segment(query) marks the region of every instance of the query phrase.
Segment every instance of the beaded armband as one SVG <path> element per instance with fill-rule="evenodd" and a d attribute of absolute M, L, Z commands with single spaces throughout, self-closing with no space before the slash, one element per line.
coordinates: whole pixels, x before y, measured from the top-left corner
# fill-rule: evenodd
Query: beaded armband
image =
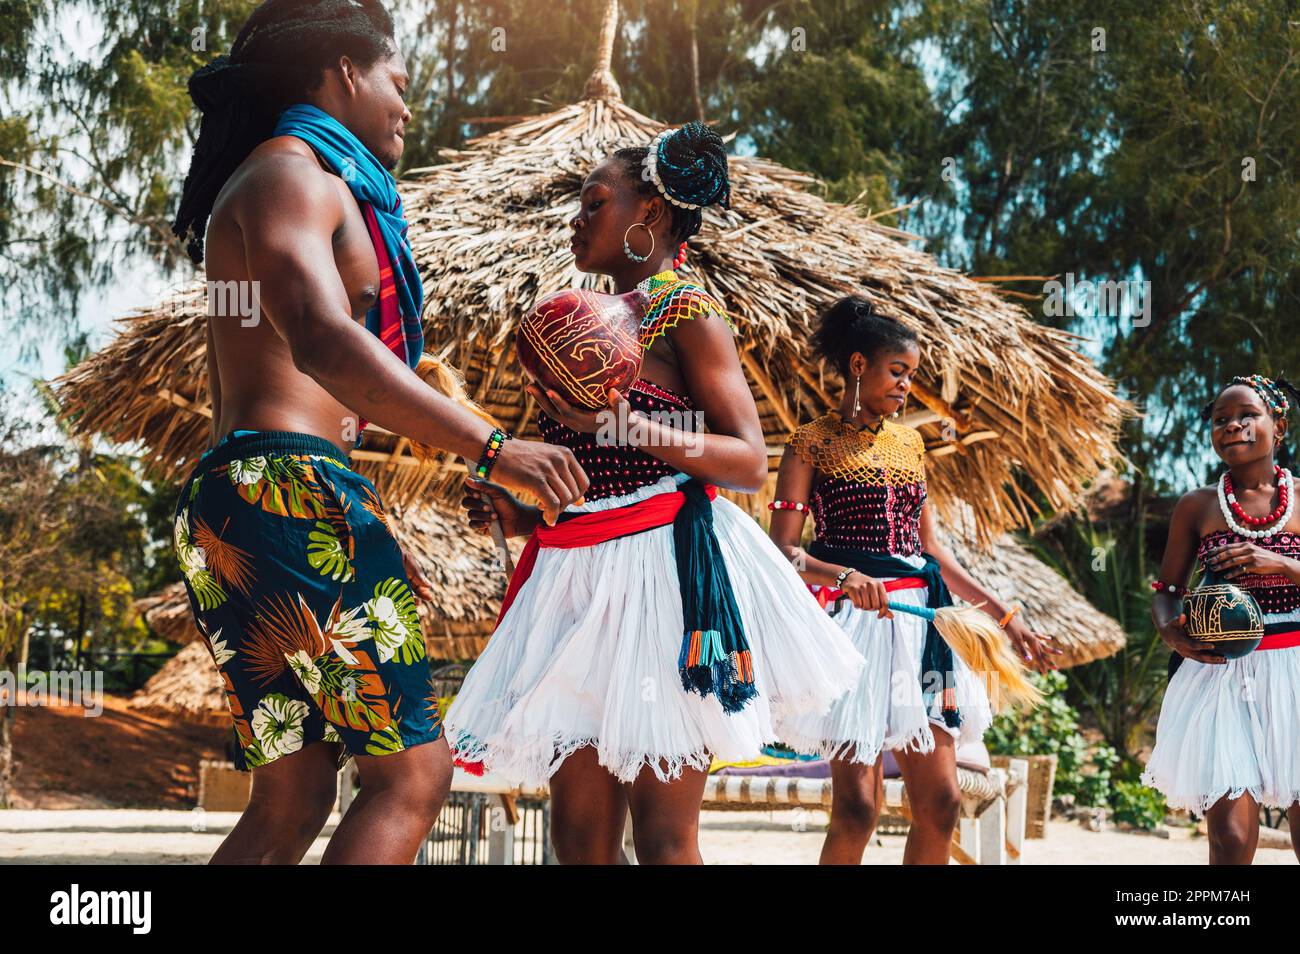
<path fill-rule="evenodd" d="M 496 462 L 505 440 L 510 439 L 512 435 L 498 427 L 493 430 L 487 441 L 483 452 L 474 468 L 475 475 L 478 479 L 487 480 Z"/>
<path fill-rule="evenodd" d="M 787 510 L 804 511 L 808 510 L 808 505 L 804 503 L 800 502 L 781 500 L 774 500 L 767 505 L 768 509 L 772 511 L 781 510 Z"/>
<path fill-rule="evenodd" d="M 1151 587 L 1158 592 L 1167 593 L 1171 595 L 1181 595 L 1186 593 L 1186 587 L 1173 584 L 1158 579 L 1151 582 Z"/>

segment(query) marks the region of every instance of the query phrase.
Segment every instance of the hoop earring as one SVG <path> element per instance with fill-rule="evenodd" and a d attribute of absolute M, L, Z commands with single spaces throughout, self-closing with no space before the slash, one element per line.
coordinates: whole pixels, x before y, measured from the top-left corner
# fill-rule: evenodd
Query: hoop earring
<path fill-rule="evenodd" d="M 855 423 L 861 407 L 860 402 L 860 374 L 855 379 L 855 388 L 853 410 L 852 415 Z"/>
<path fill-rule="evenodd" d="M 623 249 L 627 258 L 634 262 L 641 263 L 649 260 L 654 251 L 655 241 L 653 233 L 644 223 L 637 222 L 629 226 L 625 233 L 623 245 Z M 651 239 L 651 246 L 649 251 L 643 256 L 634 253 L 631 249 L 628 240 L 628 236 L 631 230 L 638 226 L 645 228 Z"/>

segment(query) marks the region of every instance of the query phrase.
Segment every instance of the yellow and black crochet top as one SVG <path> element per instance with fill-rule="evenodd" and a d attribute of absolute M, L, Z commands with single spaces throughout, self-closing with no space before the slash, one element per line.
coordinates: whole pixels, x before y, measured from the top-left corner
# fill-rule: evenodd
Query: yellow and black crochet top
<path fill-rule="evenodd" d="M 802 458 L 822 474 L 874 485 L 901 485 L 925 480 L 923 439 L 916 429 L 886 418 L 878 434 L 871 433 L 843 420 L 837 412 L 830 412 L 798 428 L 787 441 Z"/>
<path fill-rule="evenodd" d="M 816 472 L 808 505 L 814 517 L 816 538 L 827 545 L 911 556 L 921 552 L 919 520 L 926 493 L 923 439 L 917 429 L 885 419 L 877 435 L 844 421 L 835 411 L 799 427 L 786 441 Z"/>

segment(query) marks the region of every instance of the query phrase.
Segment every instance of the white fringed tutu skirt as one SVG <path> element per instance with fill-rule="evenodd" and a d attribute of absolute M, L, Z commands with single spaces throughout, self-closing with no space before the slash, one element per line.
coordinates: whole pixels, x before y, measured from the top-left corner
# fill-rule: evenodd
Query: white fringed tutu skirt
<path fill-rule="evenodd" d="M 1247 792 L 1261 805 L 1285 809 L 1300 799 L 1300 647 L 1257 651 L 1221 665 L 1207 665 L 1185 658 L 1167 686 L 1158 722 L 1156 744 L 1142 776 L 1143 783 L 1164 793 L 1169 806 L 1205 814 L 1221 797 L 1236 798 Z"/>
<path fill-rule="evenodd" d="M 726 713 L 717 698 L 684 691 L 678 669 L 684 624 L 671 524 L 578 549 L 539 548 L 533 568 L 444 717 L 449 741 L 459 761 L 482 762 L 485 768 L 524 785 L 542 785 L 568 755 L 585 746 L 595 746 L 601 764 L 626 783 L 647 767 L 663 782 L 678 776 L 686 766 L 707 771 L 713 757 L 732 762 L 755 757 L 763 745 L 776 740 L 775 721 L 802 712 L 822 712 L 857 683 L 864 661 L 842 630 L 828 618 L 785 557 L 751 517 L 721 495 L 713 501 L 713 523 L 751 651 L 757 695 L 739 712 Z M 679 474 L 622 496 L 589 502 L 570 511 L 605 510 L 678 489 Z"/>
<path fill-rule="evenodd" d="M 961 727 L 951 728 L 943 722 L 938 694 L 928 709 L 924 702 L 921 669 L 926 627 L 925 619 L 895 610 L 892 620 L 843 601 L 833 617 L 867 661 L 854 690 L 834 702 L 828 713 L 784 719 L 776 726 L 784 743 L 800 752 L 867 765 L 875 763 L 883 749 L 929 752 L 935 750 L 934 728 L 947 732 L 959 745 L 982 738 L 992 719 L 987 692 L 982 681 L 954 656 L 954 677 Z M 889 600 L 918 606 L 926 605 L 928 588 L 891 590 Z M 901 557 L 919 567 L 925 563 L 923 557 Z"/>

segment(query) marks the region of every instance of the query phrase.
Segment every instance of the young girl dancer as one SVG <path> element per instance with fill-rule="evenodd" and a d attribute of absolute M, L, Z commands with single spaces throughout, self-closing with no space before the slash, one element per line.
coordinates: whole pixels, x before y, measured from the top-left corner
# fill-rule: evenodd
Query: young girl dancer
<path fill-rule="evenodd" d="M 1151 614 L 1162 638 L 1175 654 L 1157 728 L 1157 741 L 1141 780 L 1164 793 L 1170 806 L 1198 812 L 1207 818 L 1210 864 L 1251 864 L 1258 843 L 1260 805 L 1286 810 L 1293 847 L 1300 858 L 1300 634 L 1300 516 L 1293 513 L 1294 491 L 1291 474 L 1274 462 L 1286 431 L 1291 398 L 1300 397 L 1290 382 L 1254 375 L 1234 378 L 1201 412 L 1211 425 L 1210 444 L 1228 468 L 1216 484 L 1185 493 L 1174 509 Z M 1265 637 L 1257 649 L 1245 657 L 1229 660 L 1187 637 L 1182 599 L 1195 560 L 1204 568 L 1252 593 L 1263 612 Z"/>
<path fill-rule="evenodd" d="M 923 439 L 915 429 L 891 420 L 904 405 L 920 360 L 916 335 L 899 323 L 876 313 L 868 300 L 855 296 L 842 299 L 826 311 L 812 340 L 817 353 L 840 372 L 848 385 L 839 408 L 798 428 L 790 438 L 780 468 L 770 527 L 771 537 L 798 565 L 802 576 L 868 661 L 855 691 L 838 700 L 827 715 L 798 717 L 777 725 L 783 740 L 801 751 L 818 753 L 831 762 L 833 789 L 831 818 L 821 862 L 859 864 L 879 811 L 881 749 L 895 750 L 913 813 L 903 862 L 946 864 L 960 806 L 954 745 L 982 737 L 992 715 L 982 679 L 953 655 L 933 628 L 914 615 L 890 613 L 887 600 L 933 607 L 950 603 L 946 588 L 982 608 L 1002 625 L 1020 655 L 1041 670 L 1050 665 L 1050 639 L 1031 632 L 1013 610 L 973 580 L 937 538 L 926 496 Z M 805 516 L 812 512 L 817 536 L 806 552 L 799 547 Z"/>
<path fill-rule="evenodd" d="M 643 373 L 625 397 L 613 392 L 609 410 L 593 413 L 571 406 L 560 395 L 531 386 L 544 440 L 571 448 L 590 479 L 583 504 L 570 506 L 555 527 L 539 525 L 539 513 L 492 483 L 471 479 L 465 505 L 478 532 L 497 519 L 507 535 L 532 534 L 511 582 L 496 630 L 447 714 L 446 725 L 457 760 L 533 784 L 549 780 L 555 853 L 563 863 L 618 863 L 628 808 L 637 856 L 641 862 L 699 863 L 698 816 L 711 755 L 726 760 L 750 758 L 775 737 L 774 718 L 802 711 L 823 711 L 854 684 L 864 662 L 749 515 L 715 492 L 715 485 L 753 492 L 768 474 L 763 431 L 739 361 L 730 319 L 720 301 L 673 272 L 674 254 L 700 228 L 702 206 L 729 203 L 728 161 L 719 136 L 693 122 L 640 148 L 621 149 L 595 167 L 583 183 L 571 246 L 579 270 L 610 275 L 619 294 L 641 288 L 650 300 L 641 330 Z M 632 425 L 614 444 L 596 437 L 613 410 Z M 698 411 L 709 432 L 687 433 L 672 423 L 689 424 Z"/>

